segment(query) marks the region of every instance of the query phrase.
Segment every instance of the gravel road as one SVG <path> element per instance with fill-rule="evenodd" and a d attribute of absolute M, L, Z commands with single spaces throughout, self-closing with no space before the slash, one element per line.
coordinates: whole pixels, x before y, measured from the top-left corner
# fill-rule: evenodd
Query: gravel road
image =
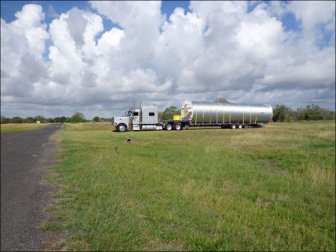
<path fill-rule="evenodd" d="M 48 203 L 48 195 L 51 190 L 48 186 L 43 185 L 42 181 L 46 174 L 42 169 L 52 164 L 57 153 L 55 135 L 59 129 L 64 126 L 61 124 L 52 124 L 37 130 L 14 133 L 7 133 L 1 134 L 1 251 L 34 251 L 38 250 L 47 242 L 48 238 L 47 234 L 38 228 L 42 222 L 44 217 L 42 210 Z"/>

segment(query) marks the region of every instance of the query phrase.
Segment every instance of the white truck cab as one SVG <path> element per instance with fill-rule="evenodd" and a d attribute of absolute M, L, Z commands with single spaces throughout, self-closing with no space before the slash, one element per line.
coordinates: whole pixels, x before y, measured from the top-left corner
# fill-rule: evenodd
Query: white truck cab
<path fill-rule="evenodd" d="M 117 132 L 124 132 L 128 130 L 138 131 L 141 130 L 163 130 L 163 125 L 159 123 L 158 116 L 158 108 L 154 104 L 149 106 L 145 106 L 129 110 L 126 117 L 112 117 L 112 123 L 116 128 Z"/>

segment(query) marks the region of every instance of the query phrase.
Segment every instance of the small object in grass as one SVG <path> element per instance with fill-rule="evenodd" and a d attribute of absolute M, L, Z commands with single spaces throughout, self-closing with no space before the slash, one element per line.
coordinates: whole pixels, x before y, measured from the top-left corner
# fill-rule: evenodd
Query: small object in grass
<path fill-rule="evenodd" d="M 132 141 L 130 140 L 132 139 L 128 138 L 127 137 L 126 142 L 130 143 Z"/>

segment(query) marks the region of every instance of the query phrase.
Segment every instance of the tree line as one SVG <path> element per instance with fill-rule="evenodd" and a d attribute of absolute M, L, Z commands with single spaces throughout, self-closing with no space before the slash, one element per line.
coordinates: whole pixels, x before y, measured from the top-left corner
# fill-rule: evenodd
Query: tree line
<path fill-rule="evenodd" d="M 7 117 L 1 116 L 1 124 L 12 123 L 35 123 L 38 121 L 41 123 L 72 123 L 87 122 L 91 121 L 100 122 L 109 121 L 112 119 L 108 118 L 104 118 L 96 116 L 91 120 L 87 120 L 82 113 L 78 112 L 76 112 L 71 116 L 69 117 L 63 116 L 51 118 L 47 118 L 43 116 L 39 115 L 34 117 L 26 117 L 24 118 L 16 116 L 11 118 Z"/>
<path fill-rule="evenodd" d="M 335 120 L 335 111 L 331 111 L 320 107 L 317 105 L 313 104 L 305 107 L 294 110 L 284 105 L 276 105 L 273 109 L 273 121 L 278 122 L 288 122 L 292 121 L 309 120 Z"/>

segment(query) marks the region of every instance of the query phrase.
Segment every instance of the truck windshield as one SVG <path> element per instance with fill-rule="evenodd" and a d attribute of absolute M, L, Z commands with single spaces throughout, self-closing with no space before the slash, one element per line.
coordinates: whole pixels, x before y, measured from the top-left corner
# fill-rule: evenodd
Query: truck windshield
<path fill-rule="evenodd" d="M 130 116 L 132 116 L 132 111 L 128 111 L 127 115 Z"/>

